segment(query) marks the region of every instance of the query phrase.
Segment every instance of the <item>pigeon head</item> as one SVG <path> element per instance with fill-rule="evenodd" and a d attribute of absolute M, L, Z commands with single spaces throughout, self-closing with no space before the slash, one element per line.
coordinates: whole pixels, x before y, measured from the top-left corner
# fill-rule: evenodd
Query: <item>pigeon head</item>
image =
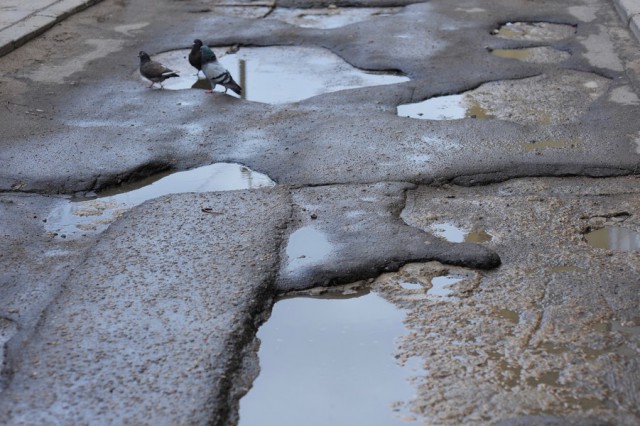
<path fill-rule="evenodd" d="M 215 61 L 216 57 L 213 51 L 207 46 L 201 46 L 200 49 L 201 54 L 202 58 L 202 62 L 203 64 L 209 62 Z"/>
<path fill-rule="evenodd" d="M 141 62 L 141 63 L 148 62 L 150 61 L 150 57 L 146 52 L 142 51 L 140 51 L 138 57 L 140 58 Z"/>
<path fill-rule="evenodd" d="M 199 39 L 195 39 L 193 43 L 193 47 L 194 46 L 198 48 L 200 48 L 203 44 L 203 42 Z"/>

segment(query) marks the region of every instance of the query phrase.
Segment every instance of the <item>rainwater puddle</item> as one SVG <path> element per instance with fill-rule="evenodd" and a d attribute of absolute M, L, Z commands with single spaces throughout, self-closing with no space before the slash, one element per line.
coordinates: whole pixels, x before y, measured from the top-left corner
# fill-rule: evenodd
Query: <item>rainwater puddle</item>
<path fill-rule="evenodd" d="M 351 7 L 345 8 L 332 7 L 328 8 L 314 8 L 306 9 L 284 8 L 277 8 L 270 14 L 268 19 L 274 19 L 282 21 L 292 25 L 306 28 L 327 29 L 336 28 L 382 16 L 389 16 L 398 13 L 402 8 L 398 7 L 382 8 L 363 8 Z"/>
<path fill-rule="evenodd" d="M 518 312 L 504 308 L 502 309 L 498 309 L 494 312 L 495 316 L 501 318 L 505 319 L 514 324 L 518 324 L 520 320 L 520 316 Z"/>
<path fill-rule="evenodd" d="M 513 59 L 530 63 L 557 63 L 566 60 L 571 56 L 570 53 L 562 51 L 549 47 L 536 47 L 534 48 L 504 49 L 489 49 L 492 55 L 505 59 Z"/>
<path fill-rule="evenodd" d="M 277 425 L 281 426 L 372 425 L 397 425 L 418 424 L 405 405 L 415 397 L 416 391 L 408 380 L 422 371 L 416 358 L 401 367 L 394 356 L 397 339 L 408 331 L 403 324 L 405 313 L 373 292 L 359 297 L 328 299 L 297 297 L 280 300 L 275 304 L 270 318 L 259 330 L 257 335 L 261 341 L 259 355 L 261 371 L 248 394 L 240 402 L 240 426 Z"/>
<path fill-rule="evenodd" d="M 447 275 L 443 276 L 434 277 L 431 281 L 432 287 L 427 292 L 427 296 L 449 297 L 453 294 L 453 290 L 449 287 L 452 285 L 463 280 L 464 277 L 453 275 Z"/>
<path fill-rule="evenodd" d="M 463 242 L 478 243 L 492 241 L 492 236 L 484 231 L 483 230 L 469 231 L 449 223 L 437 223 L 430 226 L 430 229 L 433 234 L 448 241 L 458 243 Z"/>
<path fill-rule="evenodd" d="M 495 118 L 491 114 L 471 98 L 464 94 L 458 94 L 431 98 L 418 103 L 399 105 L 397 108 L 397 116 L 404 117 L 433 120 L 453 120 L 467 118 Z"/>
<path fill-rule="evenodd" d="M 411 282 L 403 281 L 398 284 L 404 289 L 407 290 L 418 290 L 423 289 L 423 285 L 417 282 Z"/>
<path fill-rule="evenodd" d="M 213 48 L 221 64 L 228 70 L 243 89 L 243 98 L 252 101 L 274 104 L 295 102 L 326 93 L 349 89 L 380 85 L 395 84 L 409 81 L 408 77 L 381 72 L 364 72 L 350 65 L 339 57 L 326 49 L 314 47 L 286 46 L 288 47 L 270 47 L 242 48 L 235 53 L 225 54 L 226 48 Z M 208 90 L 210 86 L 207 80 L 197 78 L 194 68 L 187 61 L 188 50 L 168 52 L 156 55 L 152 58 L 179 73 L 182 77 L 169 79 L 164 82 L 165 89 L 176 90 L 195 88 Z M 216 91 L 224 92 L 224 88 L 217 86 Z M 237 97 L 231 90 L 226 95 Z"/>
<path fill-rule="evenodd" d="M 550 42 L 562 40 L 572 36 L 576 33 L 576 27 L 571 25 L 540 22 L 508 22 L 492 32 L 492 34 L 498 37 L 512 40 L 529 41 L 541 41 Z"/>
<path fill-rule="evenodd" d="M 70 200 L 53 210 L 49 215 L 45 225 L 47 231 L 66 237 L 73 237 L 88 233 L 102 232 L 111 223 L 127 210 L 148 200 L 169 194 L 196 192 L 223 191 L 274 186 L 274 182 L 265 175 L 254 171 L 239 164 L 218 163 L 182 172 L 168 172 L 153 176 L 135 183 L 123 185 L 113 189 L 102 192 L 94 199 Z"/>
<path fill-rule="evenodd" d="M 614 250 L 630 252 L 640 250 L 640 233 L 635 232 L 625 228 L 616 226 L 609 226 L 586 233 L 585 238 L 588 244 L 595 248 Z"/>
<path fill-rule="evenodd" d="M 290 235 L 286 249 L 286 253 L 288 258 L 288 269 L 292 270 L 306 266 L 322 263 L 330 255 L 333 250 L 333 246 L 328 240 L 324 233 L 312 227 L 302 227 L 294 232 Z"/>

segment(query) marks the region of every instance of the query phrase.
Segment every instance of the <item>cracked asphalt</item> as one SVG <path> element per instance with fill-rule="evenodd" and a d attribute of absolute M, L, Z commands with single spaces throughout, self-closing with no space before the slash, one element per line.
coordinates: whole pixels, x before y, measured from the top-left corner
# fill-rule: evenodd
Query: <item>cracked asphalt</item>
<path fill-rule="evenodd" d="M 405 1 L 313 2 L 316 7 L 398 7 L 394 12 L 332 29 L 305 28 L 278 20 L 273 5 L 244 2 L 106 0 L 74 15 L 0 59 L 0 92 L 2 99 L 0 154 L 0 272 L 0 422 L 7 424 L 237 424 L 239 400 L 259 372 L 255 334 L 279 294 L 361 281 L 406 312 L 407 335 L 402 337 L 395 358 L 420 357 L 427 373 L 418 380 L 416 400 L 408 402 L 413 416 L 423 424 L 636 424 L 640 422 L 638 382 L 640 343 L 640 251 L 634 239 L 640 232 L 640 120 L 640 47 L 609 2 L 597 0 L 543 1 Z M 138 50 L 155 54 L 188 48 L 195 37 L 214 47 L 303 46 L 329 50 L 356 68 L 405 74 L 409 82 L 338 91 L 287 104 L 269 105 L 196 90 L 149 90 L 136 75 Z M 68 239 L 44 229 L 49 213 L 73 195 L 82 196 L 169 170 L 185 170 L 217 162 L 238 162 L 275 180 L 275 188 L 169 195 L 146 202 L 124 213 L 105 231 Z M 437 120 L 398 117 L 397 106 L 460 93 L 492 117 Z M 308 228 L 324 236 L 333 250 L 322 259 L 291 259 L 287 250 L 292 235 Z M 431 278 L 453 271 L 466 278 L 452 288 L 456 297 L 432 300 L 397 284 L 407 278 L 428 287 Z M 489 235 L 486 241 L 448 242 L 433 230 L 444 223 Z M 631 246 L 594 247 L 584 235 L 614 228 L 626 235 Z M 495 52 L 545 48 L 524 61 Z M 512 22 L 558 24 L 518 33 Z M 278 1 L 279 8 L 308 7 L 308 2 Z"/>

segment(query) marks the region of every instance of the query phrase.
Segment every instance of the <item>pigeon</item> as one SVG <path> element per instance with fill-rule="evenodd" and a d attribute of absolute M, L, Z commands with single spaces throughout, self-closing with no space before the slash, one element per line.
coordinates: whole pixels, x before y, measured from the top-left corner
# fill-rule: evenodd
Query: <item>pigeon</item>
<path fill-rule="evenodd" d="M 195 39 L 193 43 L 192 48 L 189 54 L 188 59 L 190 64 L 199 71 L 202 69 L 201 60 L 201 53 L 200 49 L 203 45 L 203 42 L 199 39 Z"/>
<path fill-rule="evenodd" d="M 206 46 L 200 46 L 202 70 L 205 75 L 211 84 L 211 89 L 206 93 L 212 93 L 216 85 L 219 84 L 225 87 L 225 93 L 229 88 L 240 96 L 242 92 L 242 89 L 233 79 L 230 74 L 217 60 L 215 55 L 211 49 Z"/>
<path fill-rule="evenodd" d="M 140 66 L 139 68 L 141 75 L 152 82 L 149 88 L 151 88 L 155 83 L 159 83 L 161 88 L 163 88 L 162 83 L 165 79 L 173 77 L 179 77 L 179 75 L 172 70 L 157 62 L 151 60 L 148 54 L 141 50 L 138 55 L 140 59 Z"/>

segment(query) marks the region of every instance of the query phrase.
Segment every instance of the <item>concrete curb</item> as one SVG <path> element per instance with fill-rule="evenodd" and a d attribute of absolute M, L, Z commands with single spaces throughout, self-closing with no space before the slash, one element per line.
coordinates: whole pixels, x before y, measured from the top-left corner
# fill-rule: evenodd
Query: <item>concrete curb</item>
<path fill-rule="evenodd" d="M 20 16 L 12 23 L 5 23 L 5 25 L 0 27 L 0 56 L 4 56 L 47 30 L 57 23 L 65 19 L 71 15 L 99 2 L 103 0 L 40 0 L 36 2 L 23 2 L 14 6 L 13 11 L 10 5 L 4 7 L 8 14 L 12 12 Z"/>
<path fill-rule="evenodd" d="M 616 9 L 627 26 L 632 32 L 635 36 L 638 41 L 640 41 L 640 3 L 636 0 L 614 0 L 614 2 Z"/>

